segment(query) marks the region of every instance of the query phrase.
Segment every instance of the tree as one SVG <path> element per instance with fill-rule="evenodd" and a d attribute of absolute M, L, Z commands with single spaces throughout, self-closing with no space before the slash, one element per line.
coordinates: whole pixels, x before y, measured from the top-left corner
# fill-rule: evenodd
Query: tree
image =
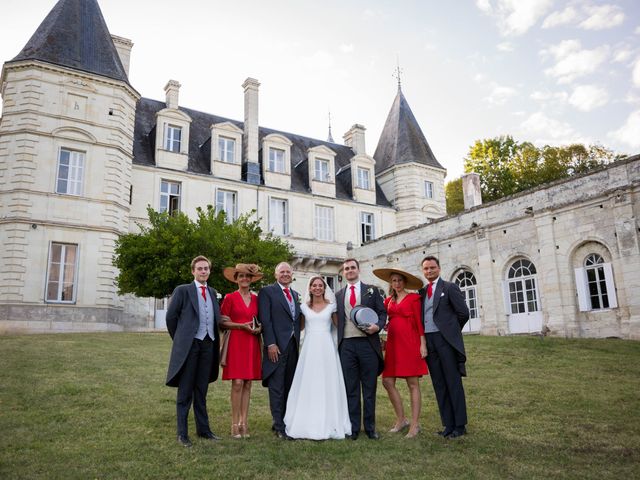
<path fill-rule="evenodd" d="M 243 215 L 236 221 L 228 223 L 224 212 L 216 213 L 214 208 L 210 205 L 204 209 L 198 208 L 196 221 L 192 221 L 186 214 L 179 212 L 172 214 L 156 212 L 148 206 L 149 227 L 139 224 L 140 232 L 122 235 L 117 241 L 113 263 L 120 271 L 116 279 L 119 294 L 131 293 L 137 296 L 161 298 L 169 295 L 177 285 L 192 281 L 190 261 L 198 255 L 205 255 L 212 263 L 209 282 L 221 293 L 227 293 L 237 288 L 235 284 L 228 282 L 222 275 L 223 268 L 241 263 L 255 263 L 261 266 L 265 275 L 261 282 L 253 285 L 258 289 L 263 282 L 273 281 L 275 267 L 279 262 L 290 260 L 294 253 L 293 248 L 285 241 L 268 233 L 264 235 L 257 221 L 249 218 L 254 212 Z"/>
<path fill-rule="evenodd" d="M 448 215 L 454 215 L 464 210 L 464 201 L 462 185 L 462 176 L 447 183 L 445 187 L 446 210 Z"/>
<path fill-rule="evenodd" d="M 465 161 L 465 173 L 474 172 L 480 175 L 481 188 L 483 201 L 489 202 L 518 191 L 517 184 L 513 169 L 514 160 L 519 150 L 519 144 L 510 136 L 501 136 L 492 139 L 478 140 L 470 149 Z"/>

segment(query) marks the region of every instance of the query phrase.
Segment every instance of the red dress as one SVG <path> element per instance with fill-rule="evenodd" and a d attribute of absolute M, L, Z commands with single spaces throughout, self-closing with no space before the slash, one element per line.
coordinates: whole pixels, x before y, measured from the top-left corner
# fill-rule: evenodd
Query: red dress
<path fill-rule="evenodd" d="M 243 330 L 231 329 L 230 334 L 227 355 L 227 362 L 223 369 L 223 380 L 239 379 L 246 380 L 256 380 L 261 379 L 261 357 L 259 337 Z M 233 323 L 251 323 L 254 316 L 258 316 L 258 303 L 257 296 L 252 293 L 249 307 L 247 307 L 240 293 L 236 291 L 225 296 L 221 306 L 221 314 L 229 317 Z"/>
<path fill-rule="evenodd" d="M 425 335 L 421 319 L 421 300 L 419 295 L 415 293 L 408 293 L 398 304 L 389 297 L 385 300 L 384 304 L 388 314 L 387 335 L 385 354 L 383 377 L 407 377 L 420 376 L 428 374 L 428 370 L 425 359 L 420 357 L 420 338 Z"/>

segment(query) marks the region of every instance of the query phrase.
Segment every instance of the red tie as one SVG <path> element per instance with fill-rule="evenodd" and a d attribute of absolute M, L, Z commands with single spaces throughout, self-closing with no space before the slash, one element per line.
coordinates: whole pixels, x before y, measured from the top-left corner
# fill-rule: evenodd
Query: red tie
<path fill-rule="evenodd" d="M 355 285 L 351 285 L 350 288 L 351 290 L 350 295 L 349 302 L 352 308 L 355 307 L 356 303 Z"/>
<path fill-rule="evenodd" d="M 292 297 L 290 293 L 289 288 L 284 288 L 283 290 L 290 304 L 292 301 Z"/>
<path fill-rule="evenodd" d="M 204 300 L 206 303 L 206 287 L 204 286 L 200 286 L 201 290 L 201 293 Z"/>
<path fill-rule="evenodd" d="M 429 282 L 427 289 L 427 295 L 430 300 L 431 298 L 433 293 L 432 288 L 433 282 Z"/>

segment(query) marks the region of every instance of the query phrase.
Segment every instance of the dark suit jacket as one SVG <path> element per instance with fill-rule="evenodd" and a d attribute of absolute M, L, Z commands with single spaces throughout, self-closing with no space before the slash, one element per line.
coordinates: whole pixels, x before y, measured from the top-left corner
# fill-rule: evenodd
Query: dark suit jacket
<path fill-rule="evenodd" d="M 173 341 L 166 383 L 169 386 L 177 387 L 179 383 L 179 373 L 188 355 L 199 326 L 199 308 L 196 288 L 193 281 L 192 283 L 178 286 L 172 294 L 166 316 L 167 329 Z M 220 312 L 215 288 L 208 287 L 208 292 L 212 301 L 214 312 L 214 329 L 215 337 L 213 347 L 214 353 L 209 382 L 214 382 L 218 378 L 219 364 L 219 337 L 218 322 L 220 318 Z"/>
<path fill-rule="evenodd" d="M 376 287 L 365 284 L 361 282 L 360 297 L 361 300 L 360 305 L 370 308 L 378 314 L 378 326 L 381 331 L 385 326 L 387 315 L 383 299 Z M 347 286 L 345 286 L 336 293 L 338 324 L 337 330 L 338 336 L 338 348 L 339 348 L 344 336 L 345 321 L 352 321 L 345 317 L 345 309 L 344 305 Z M 379 358 L 378 374 L 380 374 L 384 368 L 383 355 L 379 335 L 380 334 L 376 333 L 372 335 L 367 335 L 368 339 Z"/>
<path fill-rule="evenodd" d="M 264 350 L 262 369 L 263 384 L 267 379 L 277 368 L 278 362 L 270 362 L 267 353 L 267 346 L 276 344 L 284 354 L 293 332 L 297 346 L 300 339 L 300 298 L 297 292 L 290 288 L 295 307 L 295 313 L 293 317 L 283 291 L 278 282 L 262 288 L 258 294 L 259 314 L 259 319 L 262 324 L 262 331 Z"/>
<path fill-rule="evenodd" d="M 434 322 L 440 331 L 445 340 L 458 352 L 460 361 L 466 361 L 465 349 L 461 331 L 469 318 L 469 311 L 462 293 L 458 286 L 453 283 L 444 281 L 441 277 L 435 287 L 433 306 L 433 310 Z M 427 286 L 419 290 L 422 302 L 421 303 L 422 312 L 421 316 L 424 325 L 424 304 Z"/>

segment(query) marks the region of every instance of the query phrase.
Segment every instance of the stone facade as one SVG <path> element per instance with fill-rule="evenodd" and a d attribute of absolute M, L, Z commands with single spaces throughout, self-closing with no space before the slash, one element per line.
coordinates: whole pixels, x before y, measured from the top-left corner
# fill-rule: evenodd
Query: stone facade
<path fill-rule="evenodd" d="M 381 284 L 371 273 L 374 268 L 395 267 L 420 275 L 420 262 L 425 255 L 434 255 L 440 259 L 443 279 L 453 281 L 463 272 L 471 273 L 476 281 L 473 287 L 477 306 L 474 331 L 489 335 L 503 335 L 515 333 L 541 333 L 566 337 L 612 337 L 640 339 L 640 259 L 639 239 L 640 156 L 636 155 L 590 174 L 549 184 L 534 191 L 522 193 L 417 227 L 397 232 L 354 250 L 354 255 L 360 259 L 364 280 Z M 583 275 L 591 257 L 602 260 L 597 269 L 601 279 L 599 296 L 589 299 L 588 278 Z M 515 288 L 519 281 L 524 287 L 524 312 L 517 310 L 517 289 L 509 290 L 511 282 Z M 535 267 L 534 275 L 511 276 L 514 265 Z M 608 309 L 596 304 L 604 298 Z M 531 285 L 529 297 L 525 291 Z"/>

